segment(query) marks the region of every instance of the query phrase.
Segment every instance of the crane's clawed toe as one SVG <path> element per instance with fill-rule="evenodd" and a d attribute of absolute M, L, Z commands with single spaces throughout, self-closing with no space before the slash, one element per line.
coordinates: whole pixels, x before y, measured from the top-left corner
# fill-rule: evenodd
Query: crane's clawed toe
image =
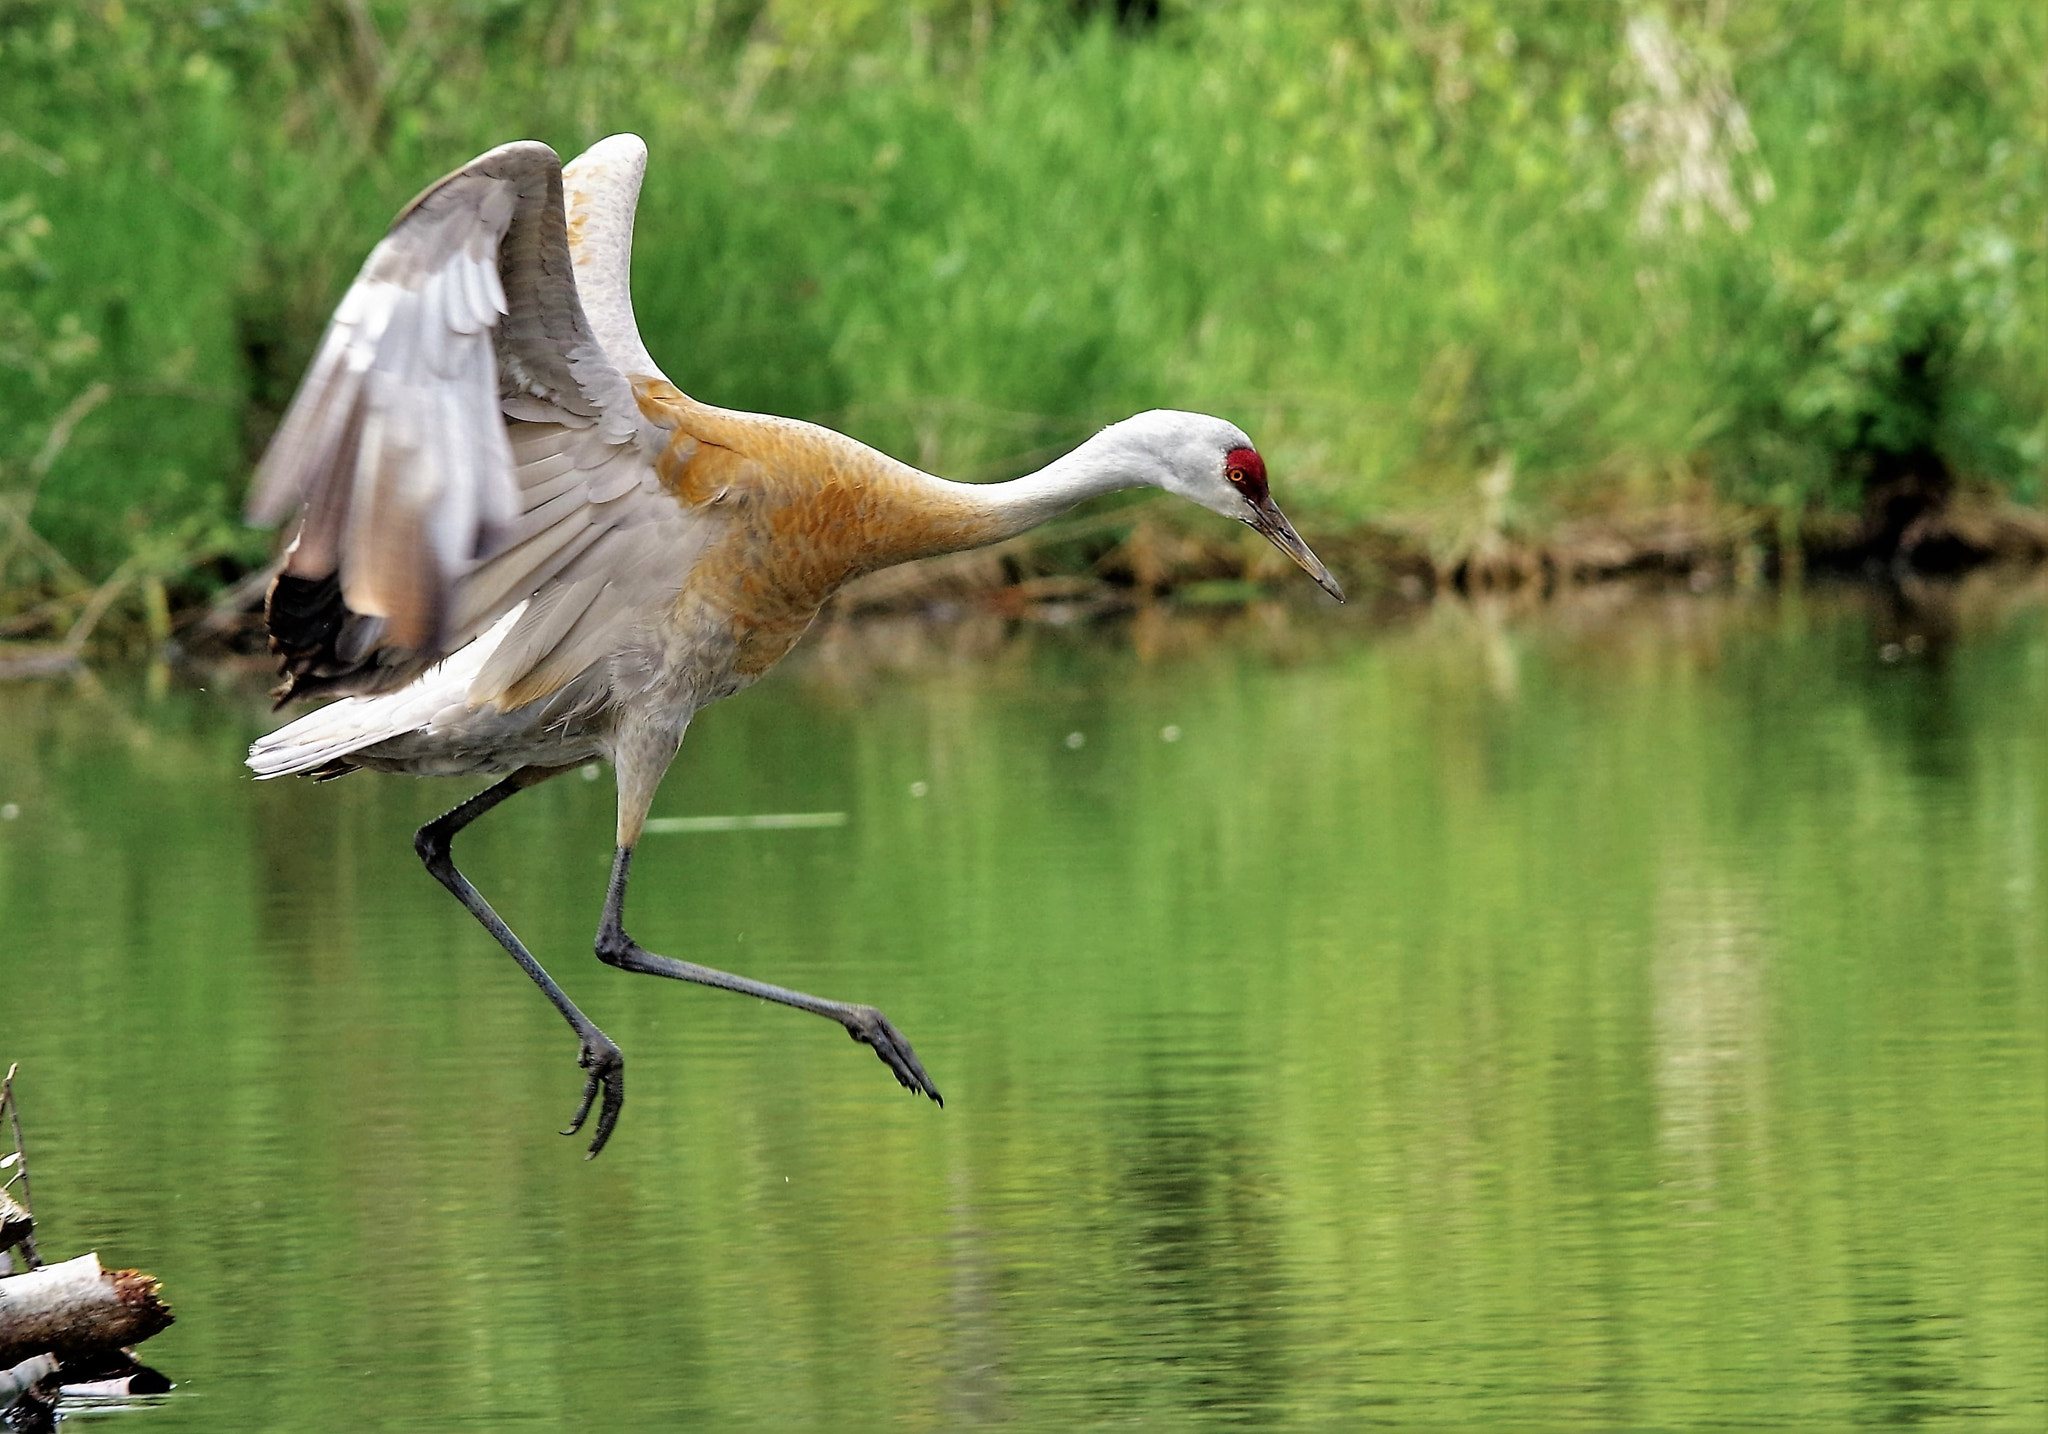
<path fill-rule="evenodd" d="M 923 1068 L 906 1038 L 873 1007 L 855 1006 L 847 1008 L 841 1019 L 852 1039 L 873 1048 L 878 1056 L 889 1068 L 904 1088 L 927 1096 L 943 1108 L 943 1098 Z"/>
<path fill-rule="evenodd" d="M 623 1055 L 615 1043 L 593 1028 L 584 1039 L 578 1063 L 588 1074 L 582 1098 L 569 1126 L 560 1133 L 566 1136 L 575 1134 L 582 1128 L 601 1089 L 603 1097 L 596 1130 L 585 1159 L 596 1158 L 611 1136 L 623 1104 Z"/>

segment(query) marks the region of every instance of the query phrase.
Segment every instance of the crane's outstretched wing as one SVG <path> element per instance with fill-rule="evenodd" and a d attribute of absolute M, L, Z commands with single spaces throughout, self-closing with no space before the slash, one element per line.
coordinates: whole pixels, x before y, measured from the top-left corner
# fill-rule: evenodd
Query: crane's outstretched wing
<path fill-rule="evenodd" d="M 505 657 L 474 701 L 555 689 L 603 653 L 617 626 L 658 596 L 621 581 L 637 569 L 675 586 L 702 540 L 692 516 L 661 488 L 651 463 L 672 436 L 640 415 L 630 380 L 660 377 L 634 326 L 628 287 L 631 223 L 647 152 L 635 136 L 613 136 L 564 169 L 548 145 L 524 141 L 495 148 L 429 188 L 400 214 L 339 305 L 300 389 L 258 470 L 248 510 L 253 522 L 276 522 L 300 505 L 302 518 L 265 612 L 287 678 L 281 696 L 381 693 L 401 687 L 523 602 L 529 605 L 500 646 Z"/>

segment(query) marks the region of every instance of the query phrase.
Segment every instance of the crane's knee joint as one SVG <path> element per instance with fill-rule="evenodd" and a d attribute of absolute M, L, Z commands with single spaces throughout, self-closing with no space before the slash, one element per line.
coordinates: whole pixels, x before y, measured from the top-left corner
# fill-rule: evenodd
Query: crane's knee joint
<path fill-rule="evenodd" d="M 451 835 L 440 827 L 439 822 L 429 822 L 418 829 L 413 840 L 415 852 L 429 871 L 438 873 L 444 868 L 453 867 L 450 855 L 452 847 Z"/>
<path fill-rule="evenodd" d="M 608 965 L 622 968 L 626 966 L 629 955 L 635 950 L 636 944 L 624 931 L 622 927 L 612 922 L 608 921 L 601 925 L 595 937 L 594 950 L 599 960 Z"/>

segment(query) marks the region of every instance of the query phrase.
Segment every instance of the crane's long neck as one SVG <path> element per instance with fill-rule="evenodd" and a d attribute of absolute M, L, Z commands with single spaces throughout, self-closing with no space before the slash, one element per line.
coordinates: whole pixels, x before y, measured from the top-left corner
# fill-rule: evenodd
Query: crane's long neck
<path fill-rule="evenodd" d="M 1150 483 L 1156 459 L 1111 428 L 1038 471 L 1000 484 L 957 485 L 971 495 L 970 501 L 983 512 L 988 528 L 982 542 L 996 542 L 1029 531 L 1091 497 Z"/>

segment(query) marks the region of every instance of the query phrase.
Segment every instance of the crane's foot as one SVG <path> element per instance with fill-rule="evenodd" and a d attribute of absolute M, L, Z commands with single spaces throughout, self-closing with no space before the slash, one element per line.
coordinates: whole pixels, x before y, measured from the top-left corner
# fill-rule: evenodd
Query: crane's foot
<path fill-rule="evenodd" d="M 589 1073 L 581 1100 L 569 1126 L 559 1133 L 566 1136 L 580 1131 L 600 1093 L 602 1098 L 597 1127 L 585 1158 L 593 1159 L 601 1152 L 612 1133 L 623 1105 L 623 1054 L 614 1042 L 592 1027 L 584 1037 L 578 1065 Z"/>
<path fill-rule="evenodd" d="M 905 1089 L 927 1096 L 943 1108 L 942 1096 L 925 1071 L 908 1042 L 875 1008 L 866 1006 L 846 1006 L 834 1013 L 854 1041 L 871 1047 Z"/>

